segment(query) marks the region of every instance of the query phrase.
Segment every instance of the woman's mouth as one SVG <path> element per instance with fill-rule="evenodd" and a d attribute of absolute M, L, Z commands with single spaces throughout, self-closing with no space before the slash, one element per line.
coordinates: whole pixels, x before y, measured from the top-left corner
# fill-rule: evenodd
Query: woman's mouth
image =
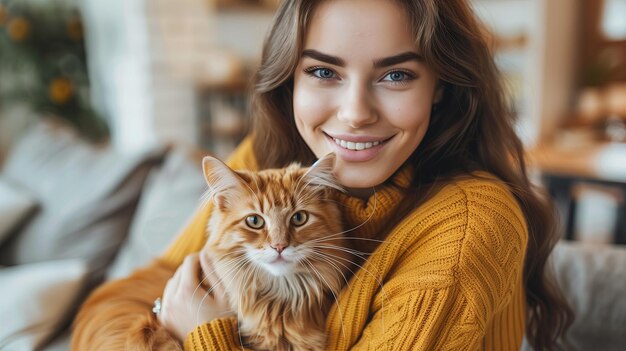
<path fill-rule="evenodd" d="M 334 142 L 342 147 L 346 149 L 357 151 L 368 149 L 369 149 L 380 144 L 380 142 L 379 141 L 369 142 L 355 142 L 347 141 L 337 138 L 333 138 Z"/>
<path fill-rule="evenodd" d="M 345 161 L 350 162 L 365 162 L 373 159 L 382 149 L 389 140 L 394 136 L 385 138 L 369 136 L 333 135 L 324 133 L 339 157 Z"/>

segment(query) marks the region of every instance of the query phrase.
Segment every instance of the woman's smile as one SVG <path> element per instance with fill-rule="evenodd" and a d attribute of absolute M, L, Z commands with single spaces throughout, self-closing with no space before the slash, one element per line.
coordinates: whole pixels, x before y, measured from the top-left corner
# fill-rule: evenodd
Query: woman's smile
<path fill-rule="evenodd" d="M 386 144 L 393 136 L 389 137 L 383 137 L 363 135 L 337 134 L 335 133 L 324 133 L 326 136 L 330 144 L 330 148 L 342 159 L 349 162 L 366 162 L 371 160 L 376 157 L 385 146 Z"/>

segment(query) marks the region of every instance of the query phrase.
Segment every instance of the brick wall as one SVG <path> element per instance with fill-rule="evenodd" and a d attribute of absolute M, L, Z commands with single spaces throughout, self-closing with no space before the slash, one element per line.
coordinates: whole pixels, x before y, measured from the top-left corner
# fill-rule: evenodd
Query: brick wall
<path fill-rule="evenodd" d="M 195 143 L 199 141 L 196 129 L 198 110 L 196 87 L 201 78 L 202 67 L 214 46 L 214 10 L 210 2 L 206 0 L 146 0 L 146 22 L 148 30 L 148 45 L 150 49 L 151 101 L 154 126 L 158 138 L 164 140 L 173 140 L 179 142 Z"/>
<path fill-rule="evenodd" d="M 93 98 L 101 114 L 109 118 L 114 143 L 121 149 L 130 151 L 144 149 L 161 142 L 193 143 L 218 148 L 220 156 L 226 155 L 232 147 L 232 142 L 225 147 L 212 143 L 207 143 L 207 139 L 217 139 L 207 134 L 203 121 L 214 106 L 221 108 L 221 104 L 209 104 L 214 97 L 206 94 L 208 85 L 213 90 L 224 81 L 244 70 L 244 66 L 254 65 L 260 55 L 262 41 L 272 16 L 271 11 L 218 11 L 214 5 L 216 0 L 80 0 L 86 22 L 88 51 Z M 208 124 L 221 121 L 220 116 L 212 116 Z"/>

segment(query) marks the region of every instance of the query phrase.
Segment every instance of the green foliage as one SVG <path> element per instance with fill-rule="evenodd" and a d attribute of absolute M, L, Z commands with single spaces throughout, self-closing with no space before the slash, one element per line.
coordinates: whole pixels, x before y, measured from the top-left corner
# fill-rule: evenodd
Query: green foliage
<path fill-rule="evenodd" d="M 25 0 L 0 0 L 0 106 L 15 103 L 25 104 L 41 115 L 53 114 L 67 120 L 77 127 L 84 135 L 93 139 L 101 139 L 108 134 L 107 126 L 91 107 L 82 20 L 79 11 L 66 1 L 54 0 L 39 1 Z"/>

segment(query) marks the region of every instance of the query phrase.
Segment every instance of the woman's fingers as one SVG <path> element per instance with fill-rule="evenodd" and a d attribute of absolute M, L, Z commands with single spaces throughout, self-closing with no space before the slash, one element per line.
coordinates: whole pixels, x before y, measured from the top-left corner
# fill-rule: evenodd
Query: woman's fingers
<path fill-rule="evenodd" d="M 180 284 L 184 287 L 194 289 L 198 286 L 199 282 L 199 274 L 200 268 L 198 254 L 191 254 L 186 257 L 182 265 L 182 276 Z"/>
<path fill-rule="evenodd" d="M 175 272 L 175 273 L 167 282 L 161 297 L 161 306 L 160 311 L 157 315 L 157 320 L 162 323 L 164 316 L 167 316 L 169 312 L 168 308 L 170 304 L 168 303 L 171 297 L 175 295 L 179 286 L 182 274 L 180 269 Z"/>
<path fill-rule="evenodd" d="M 203 272 L 207 282 L 210 287 L 207 291 L 210 291 L 214 298 L 224 302 L 226 301 L 226 293 L 225 288 L 223 283 L 219 277 L 216 273 L 215 268 L 209 258 L 205 255 L 200 257 L 200 261 Z"/>
<path fill-rule="evenodd" d="M 201 271 L 206 270 L 207 274 L 207 279 L 212 286 L 219 286 L 218 279 L 210 262 L 204 262 L 198 254 L 188 255 L 174 275 L 167 283 L 162 296 L 162 309 L 158 316 L 159 321 L 165 328 L 178 337 L 182 341 L 185 336 L 198 325 L 229 314 L 230 308 L 221 287 L 210 296 L 200 283 Z"/>
<path fill-rule="evenodd" d="M 200 254 L 199 259 L 202 273 L 202 283 L 204 288 L 212 295 L 213 293 L 213 288 L 217 282 L 214 276 L 214 267 L 212 263 L 208 258 L 207 255 Z"/>

